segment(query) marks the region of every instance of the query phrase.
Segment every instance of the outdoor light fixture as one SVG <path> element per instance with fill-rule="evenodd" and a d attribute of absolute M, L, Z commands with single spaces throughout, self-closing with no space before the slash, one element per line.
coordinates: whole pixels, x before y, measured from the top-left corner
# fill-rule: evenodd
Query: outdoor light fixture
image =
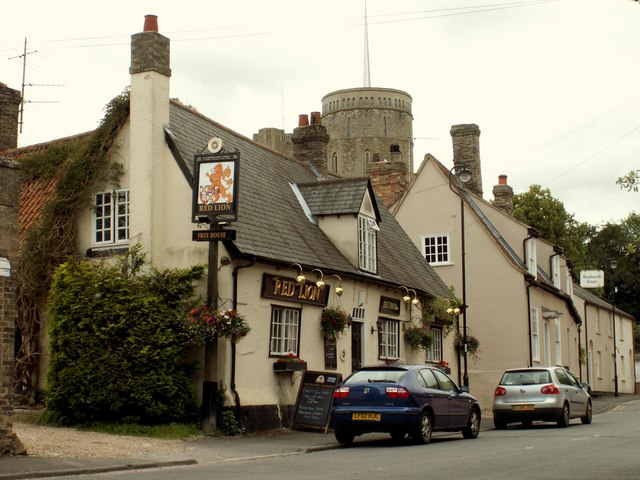
<path fill-rule="evenodd" d="M 461 264 L 462 286 L 462 304 L 459 313 L 463 314 L 463 337 L 462 339 L 464 348 L 463 351 L 463 385 L 469 387 L 468 369 L 467 348 L 467 309 L 466 284 L 466 262 L 465 239 L 464 202 L 464 198 L 462 193 L 465 189 L 465 185 L 471 180 L 471 172 L 467 167 L 466 162 L 461 165 L 452 167 L 449 173 L 449 185 L 451 190 L 459 196 L 460 200 L 461 241 L 461 252 L 462 260 Z M 456 170 L 456 176 L 458 187 L 458 191 L 454 190 L 453 183 L 454 170 Z"/>
<path fill-rule="evenodd" d="M 376 327 L 378 328 L 371 327 L 371 334 L 372 334 L 377 331 L 379 332 L 381 329 L 382 324 L 382 320 L 378 319 L 376 322 Z"/>
<path fill-rule="evenodd" d="M 331 277 L 336 277 L 339 281 L 340 282 L 338 286 L 335 288 L 335 292 L 338 297 L 342 296 L 344 290 L 342 286 L 342 282 L 341 278 L 337 275 L 336 274 L 332 274 Z"/>
<path fill-rule="evenodd" d="M 319 269 L 315 268 L 317 269 L 313 269 L 312 272 L 316 271 L 320 273 L 320 280 L 319 280 L 316 282 L 316 286 L 319 288 L 323 288 L 325 284 L 325 283 L 323 280 L 323 272 Z"/>
<path fill-rule="evenodd" d="M 417 306 L 419 304 L 419 300 L 418 300 L 416 291 L 412 289 L 408 289 L 409 292 L 413 292 L 413 298 L 411 301 L 411 303 L 415 306 Z"/>
<path fill-rule="evenodd" d="M 300 264 L 295 263 L 290 265 L 289 269 L 294 266 L 297 266 L 299 270 L 299 274 L 296 278 L 296 282 L 301 285 L 302 285 L 306 282 L 306 278 L 303 274 L 303 270 Z"/>
<path fill-rule="evenodd" d="M 461 310 L 457 307 L 454 308 L 450 307 L 447 309 L 447 313 L 451 314 L 455 316 L 459 315 L 459 314 Z"/>

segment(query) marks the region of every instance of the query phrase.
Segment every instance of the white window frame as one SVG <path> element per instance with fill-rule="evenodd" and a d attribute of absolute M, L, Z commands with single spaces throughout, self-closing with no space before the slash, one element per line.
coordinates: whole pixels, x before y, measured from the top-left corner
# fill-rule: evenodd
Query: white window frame
<path fill-rule="evenodd" d="M 301 309 L 272 305 L 270 329 L 270 348 L 269 352 L 270 356 L 283 356 L 292 353 L 299 357 L 300 333 L 300 325 Z"/>
<path fill-rule="evenodd" d="M 384 319 L 380 319 L 378 340 L 379 359 L 384 360 L 397 360 L 399 357 L 400 335 L 400 322 L 396 320 Z"/>
<path fill-rule="evenodd" d="M 540 350 L 539 327 L 539 320 L 538 309 L 534 307 L 531 307 L 530 310 L 531 345 L 532 357 L 534 361 L 540 361 Z"/>
<path fill-rule="evenodd" d="M 536 242 L 536 238 L 528 238 L 525 243 L 526 267 L 528 272 L 536 277 L 537 277 L 537 263 Z"/>
<path fill-rule="evenodd" d="M 129 240 L 130 198 L 129 189 L 118 189 L 101 192 L 95 194 L 94 199 L 92 233 L 93 245 L 98 246 L 120 245 L 128 244 Z"/>
<path fill-rule="evenodd" d="M 369 217 L 362 215 L 358 215 L 358 240 L 359 268 L 365 271 L 373 273 L 377 273 L 377 236 L 376 232 L 379 228 L 375 220 Z"/>
<path fill-rule="evenodd" d="M 451 265 L 451 256 L 450 247 L 451 243 L 449 234 L 438 234 L 436 235 L 422 235 L 422 248 L 424 257 L 432 266 L 437 265 Z M 426 245 L 428 241 L 430 244 Z"/>
<path fill-rule="evenodd" d="M 443 351 L 443 335 L 442 328 L 436 327 L 432 327 L 431 332 L 433 340 L 429 348 L 426 349 L 425 354 L 425 358 L 426 362 L 439 362 L 443 359 L 442 355 Z"/>

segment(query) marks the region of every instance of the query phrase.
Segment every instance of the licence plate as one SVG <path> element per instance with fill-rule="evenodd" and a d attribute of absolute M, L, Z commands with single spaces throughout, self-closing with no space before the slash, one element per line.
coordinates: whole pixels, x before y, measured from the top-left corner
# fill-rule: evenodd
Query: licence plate
<path fill-rule="evenodd" d="M 533 405 L 515 405 L 512 407 L 514 411 L 531 411 L 535 409 L 535 406 Z"/>
<path fill-rule="evenodd" d="M 352 420 L 361 420 L 376 421 L 380 421 L 381 419 L 381 414 L 379 413 L 359 412 L 356 412 L 352 413 Z"/>

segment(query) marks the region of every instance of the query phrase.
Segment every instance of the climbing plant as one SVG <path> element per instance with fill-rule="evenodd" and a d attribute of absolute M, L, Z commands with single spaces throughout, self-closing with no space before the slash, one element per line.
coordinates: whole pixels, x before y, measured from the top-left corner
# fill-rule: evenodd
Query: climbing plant
<path fill-rule="evenodd" d="M 39 211 L 38 220 L 21 235 L 21 255 L 17 269 L 17 337 L 19 341 L 19 349 L 16 356 L 15 390 L 17 403 L 32 404 L 36 401 L 36 376 L 42 351 L 40 340 L 44 321 L 43 312 L 51 283 L 54 270 L 70 256 L 75 256 L 77 236 L 75 214 L 91 205 L 91 193 L 108 185 L 116 186 L 123 171 L 123 165 L 107 159 L 115 147 L 114 142 L 117 134 L 129 116 L 129 92 L 126 90 L 107 104 L 104 117 L 96 130 L 90 134 L 58 141 L 47 147 L 35 150 L 18 159 L 23 166 L 24 176 L 23 188 L 53 183 L 55 187 Z"/>

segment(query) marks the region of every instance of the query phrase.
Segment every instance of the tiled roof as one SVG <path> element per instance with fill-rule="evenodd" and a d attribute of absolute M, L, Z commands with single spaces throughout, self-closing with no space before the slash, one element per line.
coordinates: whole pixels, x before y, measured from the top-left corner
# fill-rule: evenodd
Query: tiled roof
<path fill-rule="evenodd" d="M 366 276 L 375 281 L 397 286 L 404 285 L 419 291 L 442 296 L 449 296 L 448 289 L 386 208 L 379 202 L 380 231 L 378 235 L 378 275 L 373 275 L 362 272 L 348 261 L 318 227 L 308 219 L 290 184 L 299 185 L 315 214 L 338 213 L 336 209 L 351 213 L 359 210 L 368 181 L 361 179 L 320 181 L 306 165 L 278 154 L 172 100 L 170 107 L 170 122 L 167 140 L 186 177 L 190 178 L 194 155 L 204 151 L 209 139 L 215 136 L 221 138 L 226 152 L 239 151 L 238 218 L 230 227 L 236 231 L 236 240 L 226 246 L 241 255 L 276 264 L 299 264 L 306 267 L 319 268 L 328 273 L 350 276 Z M 323 186 L 319 189 L 312 188 L 313 185 Z"/>
<path fill-rule="evenodd" d="M 297 184 L 303 196 L 313 215 L 324 215 L 358 213 L 361 208 L 364 197 L 367 192 L 374 198 L 374 193 L 368 178 L 350 178 L 330 181 Z"/>

